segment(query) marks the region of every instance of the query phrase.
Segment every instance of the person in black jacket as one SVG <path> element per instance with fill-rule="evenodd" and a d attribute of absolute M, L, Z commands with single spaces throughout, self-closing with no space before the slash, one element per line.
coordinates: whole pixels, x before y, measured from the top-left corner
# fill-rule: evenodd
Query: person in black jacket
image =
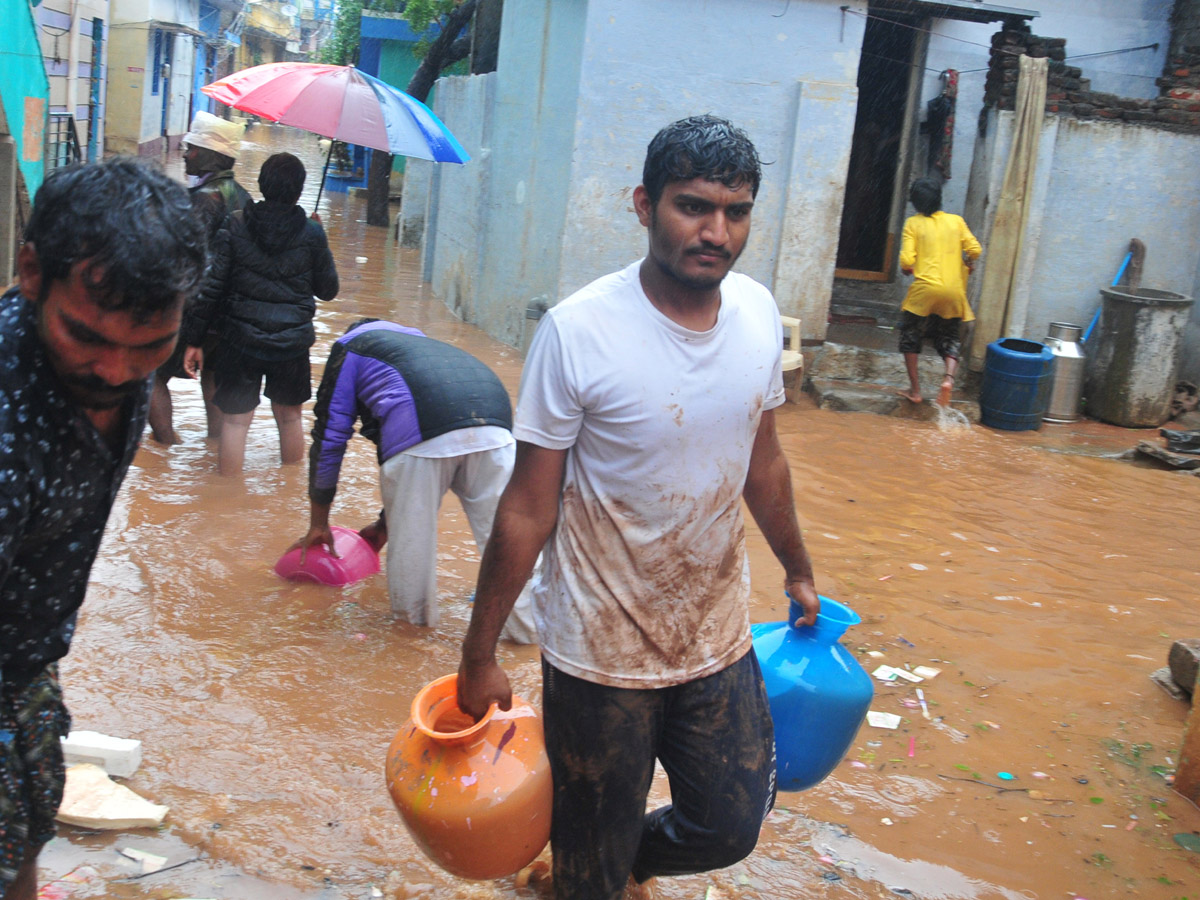
<path fill-rule="evenodd" d="M 263 201 L 251 204 L 231 217 L 226 244 L 212 247 L 213 276 L 187 322 L 182 336 L 188 345 L 184 365 L 189 372 L 197 371 L 205 364 L 201 344 L 211 323 L 219 330 L 220 342 L 209 363 L 215 374 L 215 403 L 224 417 L 219 443 L 221 475 L 236 475 L 242 472 L 247 433 L 262 391 L 271 402 L 280 437 L 281 460 L 285 464 L 300 462 L 305 452 L 301 405 L 312 396 L 309 351 L 314 341 L 315 297 L 331 301 L 339 289 L 338 275 L 323 228 L 297 205 L 306 175 L 303 164 L 293 154 L 281 153 L 269 157 L 261 168 L 258 181 Z"/>

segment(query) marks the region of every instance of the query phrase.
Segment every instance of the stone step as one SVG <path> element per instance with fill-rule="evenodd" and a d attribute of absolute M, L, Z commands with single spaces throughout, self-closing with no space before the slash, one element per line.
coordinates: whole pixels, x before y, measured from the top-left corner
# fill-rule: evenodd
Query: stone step
<path fill-rule="evenodd" d="M 932 399 L 916 404 L 896 394 L 896 387 L 859 381 L 850 381 L 809 376 L 805 381 L 805 389 L 813 398 L 819 408 L 846 412 L 867 412 L 926 421 L 938 420 L 939 412 Z M 951 400 L 951 407 L 964 415 L 970 424 L 978 424 L 980 419 L 979 405 L 975 400 L 957 396 Z"/>
<path fill-rule="evenodd" d="M 811 377 L 831 380 L 872 383 L 898 387 L 908 387 L 908 378 L 903 355 L 894 350 L 878 350 L 827 341 L 819 347 L 805 350 L 806 369 Z M 923 390 L 927 384 L 935 389 L 940 383 L 945 369 L 942 360 L 936 354 L 925 352 L 918 359 L 918 371 Z"/>

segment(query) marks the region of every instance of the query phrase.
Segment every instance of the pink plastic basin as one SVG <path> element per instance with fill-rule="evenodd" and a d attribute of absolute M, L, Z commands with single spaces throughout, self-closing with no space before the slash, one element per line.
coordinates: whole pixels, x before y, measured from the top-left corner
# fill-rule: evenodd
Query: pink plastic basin
<path fill-rule="evenodd" d="M 288 550 L 275 565 L 275 573 L 285 579 L 297 581 L 308 581 L 337 586 L 353 583 L 380 571 L 379 555 L 355 530 L 341 526 L 331 526 L 337 557 L 331 555 L 325 546 L 308 547 L 303 564 L 301 561 L 301 549 Z"/>

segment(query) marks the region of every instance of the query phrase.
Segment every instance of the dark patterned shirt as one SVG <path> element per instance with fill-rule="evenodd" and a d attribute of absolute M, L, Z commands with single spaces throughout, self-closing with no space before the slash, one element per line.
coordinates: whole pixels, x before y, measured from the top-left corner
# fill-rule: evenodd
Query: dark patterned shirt
<path fill-rule="evenodd" d="M 53 370 L 37 331 L 37 313 L 34 304 L 13 290 L 0 297 L 0 675 L 5 680 L 30 678 L 47 664 L 66 655 L 110 509 L 136 449 L 145 422 L 149 391 L 137 395 L 127 404 L 128 424 L 120 454 L 113 453 L 80 406 L 69 397 Z"/>

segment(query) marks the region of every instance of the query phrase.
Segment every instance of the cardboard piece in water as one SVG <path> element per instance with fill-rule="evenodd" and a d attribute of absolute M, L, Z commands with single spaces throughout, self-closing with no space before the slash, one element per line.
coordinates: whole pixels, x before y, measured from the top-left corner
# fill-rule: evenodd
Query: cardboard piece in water
<path fill-rule="evenodd" d="M 118 830 L 159 826 L 168 811 L 168 807 L 151 803 L 127 788 L 112 781 L 101 767 L 87 763 L 70 766 L 66 771 L 66 781 L 63 799 L 56 817 L 59 821 L 73 825 L 101 830 Z"/>

